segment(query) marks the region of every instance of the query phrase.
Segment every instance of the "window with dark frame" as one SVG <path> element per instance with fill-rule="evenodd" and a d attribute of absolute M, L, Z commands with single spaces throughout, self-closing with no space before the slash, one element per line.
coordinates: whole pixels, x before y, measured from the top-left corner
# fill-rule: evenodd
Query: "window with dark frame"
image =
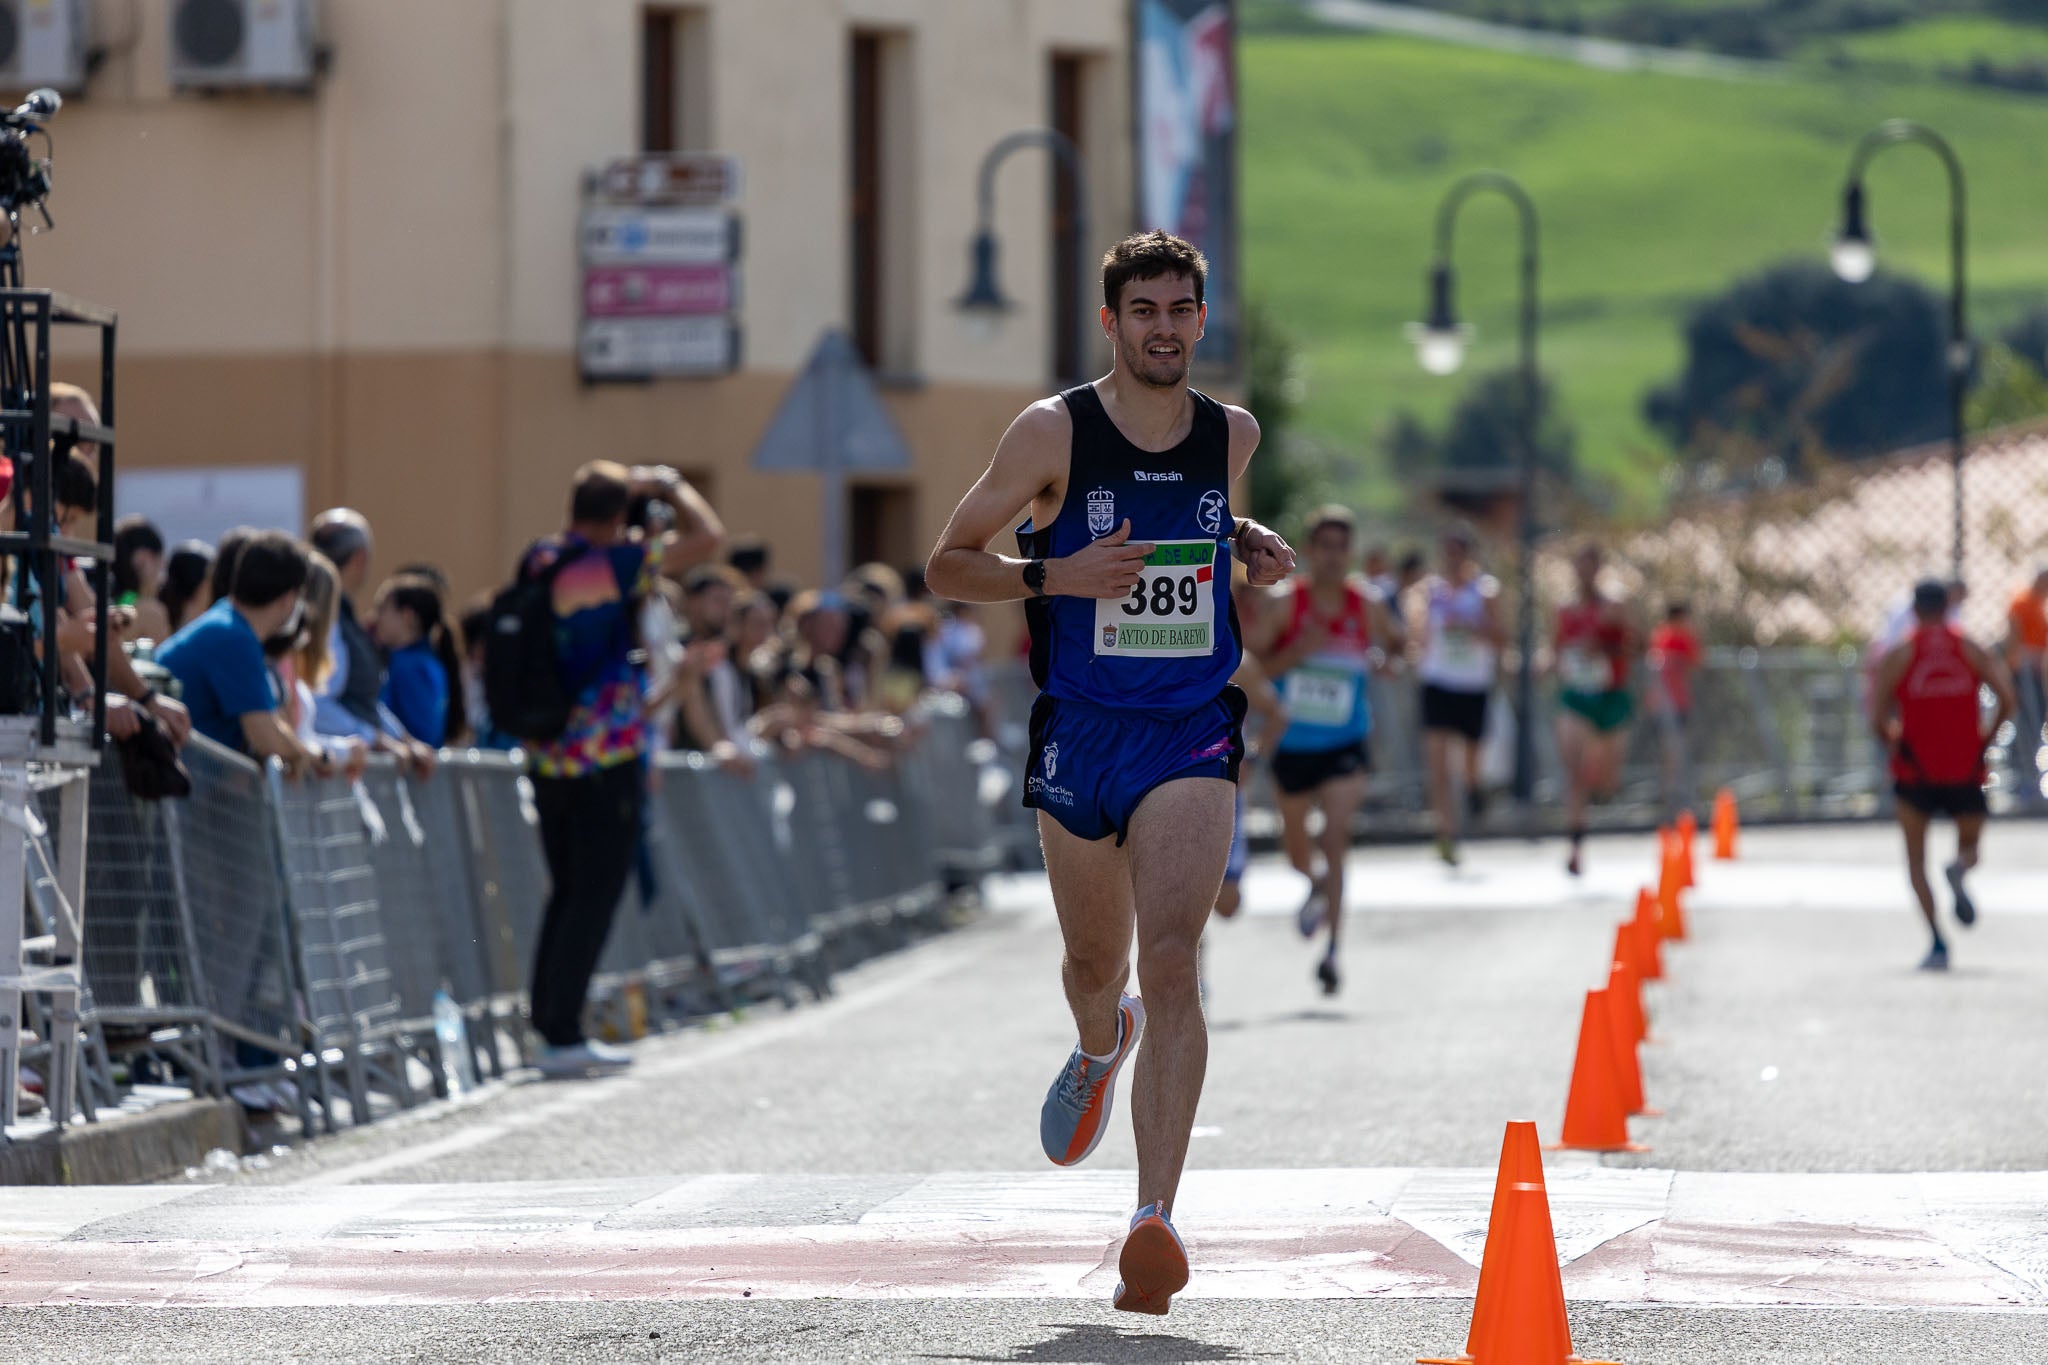
<path fill-rule="evenodd" d="M 678 99 L 678 40 L 681 16 L 671 9 L 649 8 L 641 12 L 642 97 L 641 148 L 646 154 L 677 151 Z"/>
<path fill-rule="evenodd" d="M 883 351 L 882 291 L 883 193 L 882 150 L 883 95 L 882 86 L 883 36 L 856 32 L 852 38 L 850 56 L 849 164 L 850 330 L 859 353 L 870 368 L 880 366 Z"/>
<path fill-rule="evenodd" d="M 855 565 L 878 562 L 898 568 L 919 558 L 915 524 L 915 490 L 909 486 L 890 484 L 854 484 L 848 489 L 851 562 Z"/>
<path fill-rule="evenodd" d="M 1049 236 L 1051 245 L 1051 361 L 1053 378 L 1062 382 L 1085 378 L 1079 336 L 1082 304 L 1082 274 L 1086 243 L 1077 251 L 1071 235 L 1078 204 L 1073 182 L 1062 163 L 1054 157 L 1051 173 Z M 1072 141 L 1077 148 L 1086 148 L 1083 113 L 1086 58 L 1069 54 L 1054 54 L 1050 60 L 1049 126 Z"/>

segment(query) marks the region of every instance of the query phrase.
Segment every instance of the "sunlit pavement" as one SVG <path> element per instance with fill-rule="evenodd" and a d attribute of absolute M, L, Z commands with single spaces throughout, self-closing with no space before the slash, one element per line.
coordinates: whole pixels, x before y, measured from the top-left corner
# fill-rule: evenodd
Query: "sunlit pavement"
<path fill-rule="evenodd" d="M 1454 874 L 1422 850 L 1370 849 L 1354 859 L 1341 995 L 1323 997 L 1292 919 L 1302 883 L 1280 863 L 1254 865 L 1243 916 L 1211 927 L 1206 960 L 1213 1061 L 1178 1213 L 1196 1274 L 1168 1320 L 1137 1320 L 1108 1311 L 1117 1236 L 1133 1198 L 1127 1104 L 1087 1168 L 1057 1171 L 1036 1150 L 1036 1109 L 1072 1037 L 1057 991 L 1058 942 L 1041 878 L 1000 878 L 974 925 L 849 975 L 831 1003 L 644 1042 L 632 1076 L 570 1085 L 524 1084 L 316 1144 L 213 1185 L 0 1192 L 0 1293 L 14 1337 L 47 1359 L 913 1359 L 1062 1360 L 1406 1359 L 1462 1347 L 1504 1121 L 1529 1117 L 1556 1139 L 1585 988 L 1603 983 L 1614 927 L 1653 868 L 1650 840 L 1595 839 L 1584 880 L 1566 878 L 1559 844 L 1475 844 Z M 1668 979 L 1647 989 L 1655 1042 L 1643 1050 L 1646 1091 L 1664 1116 L 1632 1121 L 1646 1154 L 1546 1158 L 1558 1250 L 1580 1354 L 1627 1360 L 2048 1360 L 2048 1090 L 2038 1046 L 2048 1029 L 2048 825 L 1994 824 L 1974 889 L 1983 920 L 1950 936 L 1957 967 L 1943 978 L 1912 971 L 1923 946 L 1890 831 L 1878 826 L 1754 831 L 1733 865 L 1700 861 L 1690 941 L 1668 950 Z"/>

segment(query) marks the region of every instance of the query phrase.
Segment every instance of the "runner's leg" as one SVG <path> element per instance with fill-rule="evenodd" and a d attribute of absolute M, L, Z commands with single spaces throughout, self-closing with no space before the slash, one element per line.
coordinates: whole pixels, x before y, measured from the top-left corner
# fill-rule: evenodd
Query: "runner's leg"
<path fill-rule="evenodd" d="M 1930 817 L 1909 802 L 1900 799 L 1895 801 L 1896 814 L 1904 839 L 1910 882 L 1924 918 L 1937 945 L 1942 943 L 1937 917 L 1935 898 L 1926 873 L 1926 840 Z"/>
<path fill-rule="evenodd" d="M 1591 726 L 1585 719 L 1569 709 L 1562 709 L 1556 719 L 1556 739 L 1566 786 L 1566 821 L 1570 844 L 1569 869 L 1576 874 L 1585 830 L 1587 803 L 1587 753 L 1593 736 Z"/>
<path fill-rule="evenodd" d="M 1979 859 L 1979 844 L 1986 817 L 1981 814 L 1964 814 L 1956 817 L 1958 845 L 1957 862 L 1965 872 L 1975 867 Z"/>
<path fill-rule="evenodd" d="M 1325 825 L 1320 842 L 1325 861 L 1325 885 L 1329 908 L 1325 918 L 1330 931 L 1326 957 L 1334 958 L 1338 950 L 1345 891 L 1345 872 L 1354 818 L 1366 795 L 1368 777 L 1363 772 L 1325 782 L 1318 792 L 1325 818 Z"/>
<path fill-rule="evenodd" d="M 1449 843 L 1455 840 L 1457 832 L 1451 776 L 1451 752 L 1454 741 L 1453 731 L 1431 728 L 1425 732 L 1425 749 L 1432 810 L 1439 842 Z"/>
<path fill-rule="evenodd" d="M 1317 879 L 1314 863 L 1314 848 L 1308 829 L 1309 814 L 1315 802 L 1315 792 L 1293 793 L 1278 792 L 1276 788 L 1275 799 L 1282 821 L 1282 848 L 1292 867 L 1313 882 Z"/>
<path fill-rule="evenodd" d="M 1039 819 L 1044 858 L 1064 942 L 1062 980 L 1084 1053 L 1098 1057 L 1109 1056 L 1118 1046 L 1117 1004 L 1128 980 L 1134 918 L 1129 850 L 1117 848 L 1113 839 L 1083 840 L 1042 812 Z"/>
<path fill-rule="evenodd" d="M 1196 948 L 1227 862 L 1232 815 L 1231 784 L 1211 777 L 1170 781 L 1149 793 L 1132 817 L 1127 842 L 1135 900 L 1139 978 L 1147 1012 L 1147 1036 L 1134 1063 L 1131 1110 L 1138 1154 L 1140 1207 L 1159 1201 L 1170 1212 L 1181 1174 L 1206 1067 L 1208 1044 L 1196 980 Z"/>

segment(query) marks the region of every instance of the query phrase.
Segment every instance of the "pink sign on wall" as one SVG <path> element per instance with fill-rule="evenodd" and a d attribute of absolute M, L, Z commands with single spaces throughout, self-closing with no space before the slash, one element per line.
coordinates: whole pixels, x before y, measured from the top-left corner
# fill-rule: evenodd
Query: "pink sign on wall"
<path fill-rule="evenodd" d="M 585 312 L 588 317 L 639 317 L 716 315 L 729 312 L 736 306 L 733 272 L 724 265 L 672 265 L 668 266 L 594 266 L 585 268 Z"/>

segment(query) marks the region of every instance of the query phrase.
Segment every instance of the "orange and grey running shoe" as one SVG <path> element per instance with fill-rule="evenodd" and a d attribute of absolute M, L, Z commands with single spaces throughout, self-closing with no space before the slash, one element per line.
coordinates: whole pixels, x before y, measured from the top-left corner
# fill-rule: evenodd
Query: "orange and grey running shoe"
<path fill-rule="evenodd" d="M 1164 1316 L 1169 1311 L 1171 1296 L 1186 1287 L 1190 1274 L 1185 1250 L 1162 1205 L 1155 1203 L 1141 1208 L 1135 1213 L 1119 1260 L 1120 1279 L 1113 1305 L 1119 1310 Z"/>
<path fill-rule="evenodd" d="M 1113 1105 L 1116 1075 L 1138 1046 L 1146 1017 L 1140 998 L 1124 994 L 1119 1003 L 1117 1045 L 1108 1059 L 1089 1057 L 1078 1044 L 1046 1096 L 1041 1114 L 1041 1137 L 1043 1149 L 1050 1160 L 1063 1167 L 1080 1163 L 1096 1148 L 1106 1130 Z"/>

